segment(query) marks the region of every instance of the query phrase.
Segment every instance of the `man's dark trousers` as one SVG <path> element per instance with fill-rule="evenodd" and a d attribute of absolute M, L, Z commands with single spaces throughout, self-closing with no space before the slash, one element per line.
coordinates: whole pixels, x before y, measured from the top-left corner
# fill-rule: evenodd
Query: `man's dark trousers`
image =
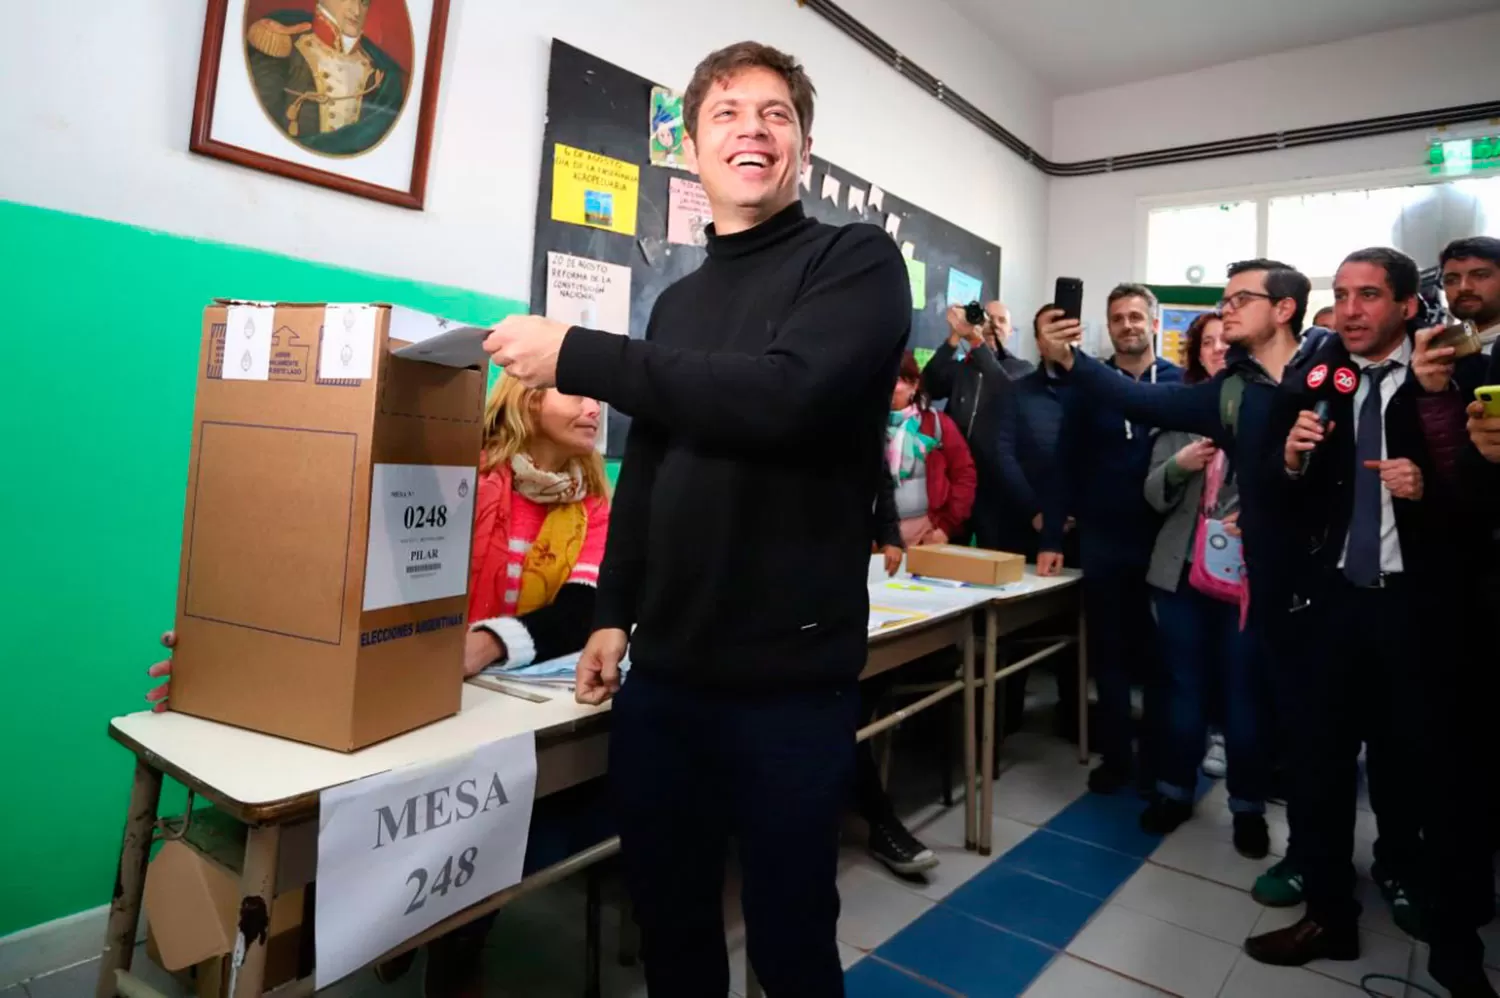
<path fill-rule="evenodd" d="M 850 799 L 860 704 L 858 685 L 762 695 L 709 691 L 637 674 L 628 677 L 613 702 L 609 770 L 615 793 L 626 878 L 640 926 L 647 985 L 652 998 L 700 998 L 728 993 L 729 973 L 722 910 L 726 855 L 731 836 L 738 846 L 749 959 L 769 997 L 843 998 L 843 975 L 835 935 L 840 905 L 836 885 L 841 820 Z"/>
<path fill-rule="evenodd" d="M 1085 613 L 1088 665 L 1096 685 L 1098 704 L 1096 713 L 1097 733 L 1091 733 L 1091 747 L 1102 755 L 1105 764 L 1128 773 L 1133 771 L 1131 687 L 1135 684 L 1143 685 L 1145 710 L 1141 726 L 1141 766 L 1144 777 L 1154 781 L 1156 752 L 1153 711 L 1159 706 L 1161 679 L 1156 630 L 1144 567 L 1085 568 L 1082 586 Z"/>

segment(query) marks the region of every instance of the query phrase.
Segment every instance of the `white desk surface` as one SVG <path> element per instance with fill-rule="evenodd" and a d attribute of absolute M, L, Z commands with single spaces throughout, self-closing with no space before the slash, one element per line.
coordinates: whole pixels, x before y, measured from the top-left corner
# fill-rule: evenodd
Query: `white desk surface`
<path fill-rule="evenodd" d="M 464 684 L 461 713 L 351 754 L 328 750 L 173 712 L 139 712 L 112 719 L 111 727 L 169 765 L 179 769 L 227 797 L 246 805 L 263 805 L 297 797 L 397 768 L 435 763 L 499 739 L 527 732 L 539 732 L 583 719 L 608 708 L 577 706 L 570 690 L 546 690 L 547 703 L 538 703 Z M 890 588 L 887 583 L 911 584 L 915 581 L 903 573 L 888 581 L 876 558 L 872 563 L 869 585 L 872 602 L 889 607 L 926 613 L 925 618 L 887 628 L 870 636 L 877 641 L 950 618 L 991 601 L 1003 602 L 1074 584 L 1080 576 L 1075 571 L 1044 580 L 1028 571 L 1021 589 L 999 593 L 981 588 L 930 588 L 923 590 Z"/>

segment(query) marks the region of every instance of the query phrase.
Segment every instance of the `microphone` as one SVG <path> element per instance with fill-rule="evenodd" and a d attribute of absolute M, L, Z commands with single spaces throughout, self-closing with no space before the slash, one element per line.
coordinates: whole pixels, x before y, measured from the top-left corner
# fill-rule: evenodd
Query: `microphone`
<path fill-rule="evenodd" d="M 1305 386 L 1312 391 L 1316 399 L 1312 409 L 1326 433 L 1331 413 L 1331 397 L 1329 389 L 1343 395 L 1353 395 L 1358 386 L 1359 376 L 1351 366 L 1341 364 L 1331 370 L 1328 363 L 1320 363 L 1311 369 L 1306 376 Z M 1314 457 L 1322 445 L 1304 454 L 1301 473 L 1306 474 L 1310 468 Z"/>
<path fill-rule="evenodd" d="M 1331 406 L 1329 400 L 1325 398 L 1318 400 L 1312 409 L 1320 424 L 1320 428 L 1326 432 L 1329 421 L 1330 410 Z M 1320 444 L 1312 450 L 1306 453 L 1303 458 L 1302 471 L 1304 475 L 1309 471 L 1313 459 L 1321 445 Z"/>

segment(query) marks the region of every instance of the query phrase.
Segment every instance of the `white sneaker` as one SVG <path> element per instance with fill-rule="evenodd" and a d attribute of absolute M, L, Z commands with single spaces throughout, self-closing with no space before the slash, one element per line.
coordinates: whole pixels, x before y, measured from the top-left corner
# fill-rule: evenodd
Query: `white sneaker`
<path fill-rule="evenodd" d="M 1227 757 L 1225 749 L 1225 743 L 1223 735 L 1214 731 L 1210 736 L 1210 743 L 1202 764 L 1202 772 L 1211 779 L 1223 779 L 1227 772 Z"/>

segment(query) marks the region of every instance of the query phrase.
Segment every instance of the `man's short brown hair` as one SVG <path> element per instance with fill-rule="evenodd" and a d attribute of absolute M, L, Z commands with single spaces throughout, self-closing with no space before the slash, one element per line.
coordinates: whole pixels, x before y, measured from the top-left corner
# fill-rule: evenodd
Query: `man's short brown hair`
<path fill-rule="evenodd" d="M 685 125 L 688 135 L 696 138 L 697 118 L 707 93 L 715 83 L 725 83 L 741 70 L 763 68 L 776 73 L 786 82 L 804 139 L 810 133 L 814 110 L 815 88 L 802 66 L 795 57 L 772 47 L 754 41 L 745 41 L 718 50 L 705 57 L 696 68 L 684 96 L 683 113 Z"/>

